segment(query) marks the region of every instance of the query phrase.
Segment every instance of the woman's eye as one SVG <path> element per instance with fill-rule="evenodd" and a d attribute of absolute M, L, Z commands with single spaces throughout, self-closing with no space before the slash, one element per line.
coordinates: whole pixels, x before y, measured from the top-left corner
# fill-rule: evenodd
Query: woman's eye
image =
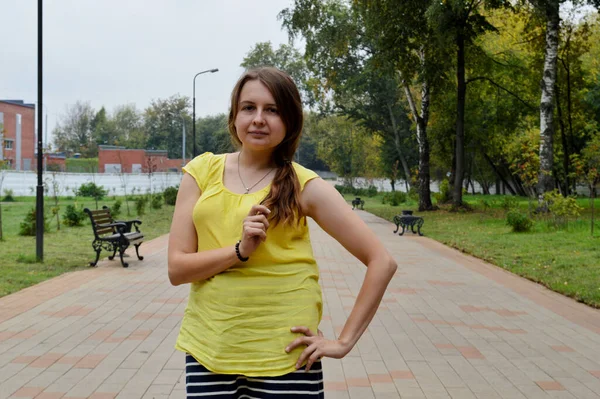
<path fill-rule="evenodd" d="M 275 108 L 269 108 L 268 111 L 272 113 L 278 113 L 278 110 Z"/>
<path fill-rule="evenodd" d="M 243 110 L 245 111 L 254 109 L 254 107 L 250 105 L 245 105 L 247 106 L 243 106 L 242 109 Z"/>

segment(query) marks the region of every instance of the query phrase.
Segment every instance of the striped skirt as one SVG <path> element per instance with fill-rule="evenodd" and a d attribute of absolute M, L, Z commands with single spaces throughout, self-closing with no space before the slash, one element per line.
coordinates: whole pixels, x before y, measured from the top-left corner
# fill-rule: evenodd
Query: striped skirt
<path fill-rule="evenodd" d="M 196 361 L 189 353 L 186 357 L 186 386 L 187 398 L 245 399 L 324 399 L 324 393 L 323 374 L 321 361 L 315 362 L 308 373 L 302 369 L 279 377 L 248 377 L 241 375 L 218 374 L 210 371 Z"/>

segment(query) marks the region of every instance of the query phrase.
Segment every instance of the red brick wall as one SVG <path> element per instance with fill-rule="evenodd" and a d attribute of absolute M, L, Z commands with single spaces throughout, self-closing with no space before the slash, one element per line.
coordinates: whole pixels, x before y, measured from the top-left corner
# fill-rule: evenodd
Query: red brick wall
<path fill-rule="evenodd" d="M 169 159 L 165 156 L 159 155 L 147 155 L 145 150 L 133 149 L 104 149 L 100 148 L 98 158 L 98 169 L 99 173 L 105 173 L 105 164 L 122 164 L 121 170 L 126 173 L 132 173 L 132 164 L 140 164 L 142 169 L 142 173 L 148 173 L 151 168 L 155 172 L 167 172 L 171 168 L 176 168 L 181 171 L 181 159 Z"/>
<path fill-rule="evenodd" d="M 23 159 L 31 159 L 33 168 L 35 149 L 35 108 L 2 102 L 0 102 L 0 110 L 4 115 L 4 139 L 10 139 L 14 141 L 13 150 L 5 150 L 3 145 L 0 150 L 3 151 L 4 159 L 11 159 L 13 164 L 13 168 L 17 169 L 15 163 L 16 157 L 16 114 L 21 114 L 21 168 L 22 171 L 24 164 Z"/>
<path fill-rule="evenodd" d="M 145 162 L 145 150 L 129 149 L 99 149 L 98 162 L 98 173 L 105 173 L 105 164 L 121 164 L 121 171 L 125 173 L 132 173 L 132 164 L 141 164 L 143 169 Z"/>

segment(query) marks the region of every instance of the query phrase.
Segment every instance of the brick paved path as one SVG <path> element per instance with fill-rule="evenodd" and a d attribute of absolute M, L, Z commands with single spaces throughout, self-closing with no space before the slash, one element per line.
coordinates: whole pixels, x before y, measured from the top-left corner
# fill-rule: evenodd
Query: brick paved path
<path fill-rule="evenodd" d="M 382 239 L 400 265 L 375 319 L 355 349 L 344 360 L 324 359 L 327 398 L 511 398 L 600 398 L 600 313 L 496 268 L 447 248 L 425 237 L 399 236 L 391 234 L 393 224 L 361 211 L 361 216 Z M 130 269 L 122 269 L 118 262 L 103 261 L 98 268 L 68 274 L 0 299 L 0 398 L 184 398 L 183 355 L 173 349 L 189 286 L 173 287 L 166 281 L 166 236 L 142 245 L 143 263 L 130 258 Z M 311 221 L 311 232 L 316 256 L 321 268 L 325 309 L 321 329 L 327 337 L 339 332 L 352 305 L 366 269 Z"/>

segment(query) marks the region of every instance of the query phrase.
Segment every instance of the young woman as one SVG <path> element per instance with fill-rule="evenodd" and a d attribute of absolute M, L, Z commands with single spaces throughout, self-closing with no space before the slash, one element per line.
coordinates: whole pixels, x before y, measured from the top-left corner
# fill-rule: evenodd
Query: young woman
<path fill-rule="evenodd" d="M 288 75 L 274 68 L 261 68 L 246 72 L 237 83 L 232 94 L 228 129 L 240 152 L 217 155 L 206 153 L 195 158 L 186 165 L 177 198 L 169 240 L 168 257 L 168 274 L 172 285 L 191 283 L 191 289 L 176 348 L 186 353 L 186 384 L 188 397 L 217 398 L 324 398 L 321 357 L 342 358 L 352 349 L 371 321 L 397 265 L 380 241 L 351 209 L 335 189 L 313 172 L 291 161 L 299 145 L 303 122 L 303 112 L 298 88 Z M 322 315 L 322 297 L 318 282 L 319 274 L 312 250 L 306 217 L 311 217 L 329 234 L 369 268 L 353 309 L 339 337 L 329 339 L 316 332 Z"/>

